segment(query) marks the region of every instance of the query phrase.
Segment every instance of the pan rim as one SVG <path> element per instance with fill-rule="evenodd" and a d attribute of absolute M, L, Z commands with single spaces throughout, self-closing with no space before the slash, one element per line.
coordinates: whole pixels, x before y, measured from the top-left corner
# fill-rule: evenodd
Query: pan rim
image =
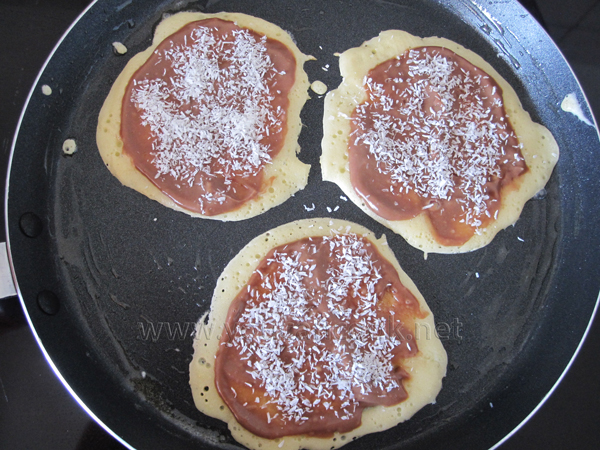
<path fill-rule="evenodd" d="M 46 361 L 57 378 L 71 396 L 88 415 L 93 420 L 115 439 L 125 447 L 131 450 L 136 450 L 109 427 L 87 406 L 70 385 L 58 369 L 39 336 L 31 317 L 20 288 L 13 262 L 12 248 L 10 240 L 8 207 L 10 186 L 10 178 L 15 150 L 20 129 L 31 99 L 43 74 L 54 55 L 71 31 L 88 12 L 99 0 L 93 0 L 76 18 L 65 31 L 52 49 L 39 71 L 30 89 L 19 117 L 12 140 L 5 180 L 4 203 L 5 232 L 7 253 L 10 271 L 17 295 L 29 328 Z"/>
<path fill-rule="evenodd" d="M 516 427 L 488 450 L 495 450 L 499 448 L 521 429 L 543 406 L 557 389 L 567 374 L 579 354 L 592 327 L 594 320 L 597 315 L 600 308 L 600 291 L 599 293 L 592 314 L 581 339 L 574 353 L 559 377 L 551 388 L 537 405 Z"/>
<path fill-rule="evenodd" d="M 73 28 L 81 19 L 99 0 L 93 0 L 66 31 L 57 43 L 39 72 L 32 86 L 20 116 L 12 143 L 6 179 L 5 200 L 4 210 L 5 220 L 6 241 L 11 271 L 19 299 L 24 310 L 29 325 L 46 359 L 61 382 L 84 410 L 101 426 L 121 443 L 129 448 L 133 448 L 119 437 L 100 420 L 82 401 L 62 376 L 47 352 L 36 331 L 20 290 L 13 264 L 8 221 L 9 186 L 13 160 L 18 135 L 23 119 L 31 98 L 46 67 L 63 41 Z M 491 448 L 496 449 L 505 442 L 513 435 L 539 410 L 560 384 L 576 358 L 588 335 L 600 305 L 600 293 L 596 300 L 594 308 L 585 330 L 571 358 L 563 370 L 560 376 L 544 397 L 522 422 L 501 440 Z M 579 92 L 583 95 L 585 103 L 590 111 L 596 133 L 600 137 L 596 120 L 578 80 L 573 74 L 579 88 Z M 558 48 L 557 48 L 572 74 L 571 67 Z M 440 3 L 449 3 L 444 0 L 440 0 Z"/>

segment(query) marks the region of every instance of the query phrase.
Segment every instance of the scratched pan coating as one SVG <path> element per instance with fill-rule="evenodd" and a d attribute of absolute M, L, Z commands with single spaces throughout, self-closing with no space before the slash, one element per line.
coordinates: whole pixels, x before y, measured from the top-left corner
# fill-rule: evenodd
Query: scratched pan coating
<path fill-rule="evenodd" d="M 408 422 L 348 444 L 347 448 L 489 448 L 504 438 L 530 414 L 554 386 L 575 353 L 593 313 L 600 277 L 597 249 L 600 243 L 592 224 L 599 222 L 596 201 L 600 194 L 597 178 L 598 131 L 559 109 L 560 101 L 574 91 L 591 117 L 576 79 L 549 37 L 515 1 L 480 6 L 472 1 L 274 1 L 128 2 L 107 0 L 95 3 L 73 27 L 44 68 L 26 108 L 12 155 L 6 210 L 10 252 L 22 301 L 39 341 L 62 376 L 84 405 L 111 431 L 134 448 L 236 448 L 225 424 L 200 414 L 194 406 L 188 383 L 187 367 L 192 355 L 192 326 L 208 308 L 216 280 L 227 263 L 250 239 L 280 224 L 307 217 L 328 216 L 350 220 L 387 235 L 390 246 L 433 310 L 449 359 L 448 373 L 436 404 L 425 407 Z M 291 32 L 302 51 L 318 59 L 304 65 L 311 81 L 322 80 L 332 89 L 341 82 L 334 55 L 375 36 L 382 30 L 396 28 L 421 36 L 439 35 L 453 40 L 483 56 L 511 83 L 534 120 L 550 128 L 561 149 L 561 158 L 544 194 L 528 203 L 516 225 L 500 233 L 489 246 L 469 254 L 424 256 L 341 197 L 338 186 L 321 181 L 319 164 L 323 100 L 314 93 L 302 112 L 301 160 L 312 165 L 308 186 L 282 205 L 248 221 L 223 223 L 193 218 L 164 207 L 121 185 L 103 165 L 95 143 L 96 118 L 112 83 L 131 56 L 150 45 L 153 30 L 163 13 L 184 10 L 244 12 L 266 19 Z M 23 214 L 32 213 L 43 223 L 42 233 L 32 239 L 22 232 Z M 57 314 L 47 315 L 37 306 L 40 296 L 60 304 Z M 76 139 L 78 150 L 72 157 L 63 156 L 61 146 L 66 138 Z M 113 41 L 123 42 L 129 51 L 122 57 L 111 52 Z M 42 84 L 52 87 L 53 96 L 42 95 Z"/>

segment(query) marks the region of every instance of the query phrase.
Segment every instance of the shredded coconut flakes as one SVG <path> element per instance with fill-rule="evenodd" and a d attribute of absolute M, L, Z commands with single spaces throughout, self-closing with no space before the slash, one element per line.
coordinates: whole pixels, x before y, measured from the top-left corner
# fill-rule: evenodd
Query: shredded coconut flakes
<path fill-rule="evenodd" d="M 329 247 L 329 257 L 338 263 L 328 267 L 324 290 L 328 312 L 311 305 L 311 293 L 306 289 L 305 279 L 313 277 L 317 265 L 315 260 L 301 256 L 299 252 L 276 251 L 269 262 L 277 265 L 274 286 L 268 277 L 261 277 L 263 283 L 254 291 L 236 325 L 236 333 L 229 345 L 235 346 L 243 359 L 253 359 L 248 372 L 269 397 L 269 403 L 275 403 L 285 420 L 303 423 L 319 403 L 342 420 L 349 420 L 359 405 L 357 393 L 368 394 L 375 388 L 387 393 L 400 386 L 398 379 L 393 377 L 393 351 L 402 341 L 393 333 L 388 333 L 389 325 L 385 317 L 378 316 L 375 286 L 381 275 L 364 240 L 353 233 L 322 238 Z M 288 326 L 289 321 L 310 324 L 304 336 L 298 337 Z M 340 319 L 358 320 L 352 328 L 340 325 L 332 325 L 328 318 L 331 313 Z M 292 361 L 286 364 L 280 357 L 284 349 L 293 353 Z M 352 306 L 343 299 L 349 297 L 354 298 L 359 304 Z M 341 410 L 335 410 L 332 402 L 337 399 L 341 406 Z M 321 370 L 306 370 L 307 363 L 312 367 L 319 366 Z M 267 294 L 259 295 L 257 290 L 267 290 Z M 326 345 L 332 338 L 334 345 Z"/>
<path fill-rule="evenodd" d="M 400 66 L 402 57 L 408 57 L 408 79 L 397 78 L 386 80 L 386 84 L 377 83 L 371 77 L 365 77 L 364 85 L 371 99 L 357 107 L 354 120 L 358 128 L 356 143 L 366 144 L 377 163 L 379 172 L 391 176 L 392 183 L 391 192 L 401 193 L 414 189 L 420 197 L 449 200 L 457 192 L 463 192 L 465 196 L 456 198 L 465 213 L 465 223 L 477 227 L 482 224 L 478 218 L 488 210 L 485 186 L 490 179 L 501 175 L 500 163 L 505 154 L 504 149 L 512 132 L 502 118 L 495 116 L 491 108 L 484 106 L 481 85 L 488 77 L 479 74 L 473 75 L 463 69 L 457 70 L 457 64 L 438 53 L 419 50 L 410 50 L 407 56 L 399 57 L 395 63 Z M 424 111 L 424 102 L 431 95 L 436 95 L 441 103 L 441 109 Z M 502 101 L 497 97 L 492 106 L 502 107 Z M 373 111 L 372 105 L 380 105 L 383 112 Z M 397 84 L 408 82 L 402 92 Z M 389 95 L 390 85 L 394 96 Z M 514 161 L 520 160 L 517 154 Z"/>
<path fill-rule="evenodd" d="M 267 53 L 266 37 L 257 39 L 247 30 L 234 30 L 224 39 L 216 39 L 209 27 L 197 27 L 186 38 L 187 45 L 173 45 L 160 53 L 160 59 L 170 61 L 174 75 L 167 80 L 160 78 L 138 80 L 131 98 L 140 112 L 143 123 L 150 128 L 153 138 L 152 164 L 157 168 L 157 176 L 169 175 L 179 181 L 193 185 L 199 172 L 223 178 L 226 188 L 234 176 L 253 175 L 271 160 L 269 147 L 260 142 L 266 136 L 281 131 L 285 112 L 281 108 L 275 109 L 270 104 L 274 97 L 269 90 L 268 83 L 278 74 Z M 222 192 L 209 200 L 223 202 L 226 194 Z"/>

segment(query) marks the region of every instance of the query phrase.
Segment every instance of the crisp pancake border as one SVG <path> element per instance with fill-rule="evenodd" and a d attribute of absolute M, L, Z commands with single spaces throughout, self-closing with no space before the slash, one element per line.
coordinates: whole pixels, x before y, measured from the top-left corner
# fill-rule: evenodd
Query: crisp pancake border
<path fill-rule="evenodd" d="M 157 27 L 150 47 L 132 57 L 115 81 L 100 111 L 96 133 L 96 140 L 100 154 L 107 168 L 121 183 L 174 210 L 183 212 L 191 216 L 224 221 L 236 221 L 254 217 L 284 202 L 307 184 L 310 166 L 301 162 L 296 156 L 300 151 L 298 139 L 302 125 L 300 117 L 300 113 L 308 97 L 308 89 L 310 84 L 306 73 L 303 68 L 304 63 L 313 58 L 300 52 L 289 34 L 274 24 L 258 18 L 239 13 L 221 13 L 211 14 L 183 12 L 165 18 Z M 204 215 L 190 211 L 182 207 L 165 194 L 137 169 L 129 156 L 122 152 L 123 144 L 120 134 L 122 101 L 130 79 L 147 60 L 160 43 L 189 23 L 210 18 L 217 18 L 233 22 L 243 28 L 247 28 L 283 43 L 291 50 L 296 60 L 296 79 L 288 96 L 290 100 L 287 117 L 287 130 L 283 147 L 276 157 L 264 167 L 264 181 L 273 180 L 268 186 L 264 185 L 259 195 L 235 210 L 212 216 Z"/>
<path fill-rule="evenodd" d="M 414 283 L 401 268 L 384 235 L 377 240 L 373 232 L 360 225 L 348 221 L 324 218 L 300 220 L 279 226 L 254 238 L 230 261 L 217 281 L 209 311 L 198 321 L 194 342 L 194 355 L 190 365 L 190 383 L 196 406 L 203 413 L 226 422 L 235 440 L 254 450 L 265 450 L 276 449 L 295 450 L 303 448 L 321 450 L 340 447 L 361 436 L 388 429 L 408 419 L 424 406 L 433 403 L 442 386 L 442 380 L 446 373 L 447 359 L 446 352 L 436 334 L 433 314 Z M 237 421 L 219 395 L 215 386 L 214 361 L 230 304 L 244 286 L 262 259 L 272 248 L 310 236 L 324 236 L 346 232 L 355 233 L 366 237 L 395 268 L 403 285 L 411 291 L 418 301 L 422 312 L 427 313 L 424 319 L 415 318 L 415 336 L 419 351 L 415 357 L 404 359 L 403 367 L 412 377 L 404 382 L 404 386 L 409 396 L 404 402 L 388 407 L 381 406 L 369 407 L 363 411 L 361 426 L 349 432 L 336 434 L 330 438 L 320 438 L 301 435 L 270 439 L 259 437 L 244 429 Z"/>
<path fill-rule="evenodd" d="M 491 242 L 497 233 L 517 221 L 526 202 L 545 186 L 559 157 L 559 148 L 553 136 L 547 128 L 532 121 L 529 113 L 524 110 L 515 91 L 493 67 L 477 54 L 448 39 L 436 37 L 421 38 L 399 30 L 387 30 L 358 47 L 347 50 L 340 55 L 339 64 L 343 80 L 338 88 L 329 92 L 325 99 L 321 164 L 323 180 L 336 183 L 350 199 L 368 215 L 404 238 L 410 245 L 427 253 L 462 253 L 482 248 Z M 496 219 L 460 246 L 443 246 L 436 241 L 427 215 L 422 213 L 411 219 L 395 221 L 384 219 L 368 207 L 364 200 L 356 193 L 350 180 L 347 145 L 351 128 L 350 119 L 355 108 L 367 98 L 362 86 L 364 78 L 372 68 L 411 49 L 424 46 L 437 46 L 449 49 L 484 71 L 496 81 L 503 91 L 503 100 L 507 116 L 523 148 L 521 151 L 530 170 L 517 179 L 515 184 L 502 190 L 501 206 Z"/>

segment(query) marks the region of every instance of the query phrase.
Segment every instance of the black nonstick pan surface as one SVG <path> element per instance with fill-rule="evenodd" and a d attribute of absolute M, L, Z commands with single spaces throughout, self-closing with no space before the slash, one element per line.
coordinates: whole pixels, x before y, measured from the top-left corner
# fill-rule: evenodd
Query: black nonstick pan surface
<path fill-rule="evenodd" d="M 558 381 L 578 347 L 595 308 L 600 283 L 597 197 L 600 193 L 597 179 L 598 131 L 560 109 L 562 98 L 574 92 L 591 118 L 577 82 L 549 37 L 516 2 L 496 4 L 463 1 L 193 2 L 122 2 L 97 1 L 73 27 L 48 62 L 31 94 L 15 142 L 8 181 L 7 234 L 15 277 L 31 325 L 56 369 L 86 407 L 120 438 L 135 448 L 167 448 L 236 447 L 223 424 L 196 411 L 188 385 L 187 367 L 192 355 L 192 326 L 208 308 L 216 279 L 229 260 L 253 237 L 277 225 L 305 217 L 330 216 L 358 222 L 379 233 L 385 233 L 403 268 L 413 279 L 433 310 L 449 359 L 448 373 L 438 400 L 404 424 L 350 443 L 347 448 L 488 448 L 500 441 L 531 413 Z M 111 85 L 130 57 L 150 44 L 152 33 L 163 14 L 182 10 L 245 12 L 272 21 L 292 33 L 301 50 L 318 58 L 305 66 L 311 81 L 318 79 L 335 89 L 340 80 L 335 53 L 357 45 L 386 29 L 399 28 L 421 36 L 439 35 L 456 41 L 482 55 L 513 85 L 531 116 L 551 129 L 561 148 L 561 159 L 544 193 L 528 203 L 517 224 L 500 233 L 488 247 L 466 255 L 424 255 L 341 199 L 338 187 L 321 181 L 319 164 L 323 100 L 314 94 L 302 112 L 301 159 L 312 165 L 308 187 L 281 206 L 253 219 L 232 224 L 196 219 L 168 209 L 123 186 L 104 168 L 95 143 L 96 117 Z M 69 158 L 62 155 L 62 142 L 74 138 L 80 150 Z M 127 45 L 128 54 L 116 57 L 111 48 L 115 40 Z M 44 84 L 53 90 L 49 96 L 41 92 Z"/>

